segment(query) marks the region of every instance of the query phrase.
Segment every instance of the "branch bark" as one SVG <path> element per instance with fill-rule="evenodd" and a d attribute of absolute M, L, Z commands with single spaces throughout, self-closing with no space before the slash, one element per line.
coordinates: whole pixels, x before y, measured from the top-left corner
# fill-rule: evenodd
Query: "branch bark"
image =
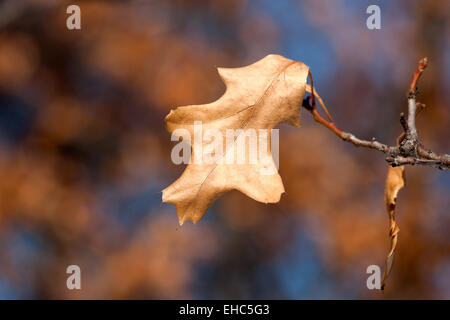
<path fill-rule="evenodd" d="M 419 61 L 418 66 L 411 81 L 408 93 L 408 117 L 406 120 L 403 112 L 400 116 L 400 122 L 404 131 L 400 138 L 397 146 L 392 146 L 378 142 L 374 137 L 371 141 L 360 139 L 351 133 L 343 131 L 337 127 L 329 115 L 320 97 L 314 90 L 311 74 L 310 76 L 311 90 L 311 96 L 304 100 L 302 106 L 311 113 L 315 121 L 326 127 L 343 140 L 351 143 L 357 147 L 363 147 L 380 151 L 387 155 L 386 160 L 393 167 L 405 165 L 415 165 L 430 166 L 442 170 L 450 170 L 450 154 L 439 154 L 425 148 L 419 139 L 415 121 L 416 115 L 426 106 L 416 102 L 417 87 L 417 83 L 421 75 L 428 63 L 428 59 L 424 58 Z M 327 114 L 328 120 L 321 116 L 316 107 L 316 96 Z"/>

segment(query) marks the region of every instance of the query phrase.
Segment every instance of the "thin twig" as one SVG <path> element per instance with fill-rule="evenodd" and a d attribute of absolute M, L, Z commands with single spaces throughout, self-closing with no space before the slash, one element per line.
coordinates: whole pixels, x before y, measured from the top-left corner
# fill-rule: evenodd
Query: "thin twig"
<path fill-rule="evenodd" d="M 417 70 L 415 72 L 412 79 L 409 90 L 409 94 L 411 94 L 415 95 L 417 86 L 417 83 L 422 73 L 427 66 L 428 64 L 428 58 L 426 57 L 419 61 Z"/>
<path fill-rule="evenodd" d="M 425 148 L 419 140 L 415 121 L 415 117 L 426 105 L 416 102 L 417 82 L 428 63 L 428 59 L 424 58 L 419 61 L 417 69 L 413 75 L 408 94 L 408 118 L 406 121 L 404 113 L 400 113 L 400 120 L 404 133 L 399 139 L 399 146 L 391 146 L 379 142 L 374 138 L 370 141 L 360 139 L 351 133 L 346 132 L 338 128 L 328 114 L 320 96 L 315 92 L 311 75 L 310 78 L 311 86 L 306 89 L 311 92 L 311 96 L 304 100 L 302 106 L 311 113 L 315 121 L 325 126 L 343 140 L 351 143 L 355 146 L 368 148 L 380 151 L 387 155 L 386 161 L 392 166 L 407 165 L 416 165 L 431 166 L 443 170 L 450 170 L 450 155 L 446 154 L 438 154 Z M 321 116 L 317 110 L 315 103 L 315 98 L 318 98 L 329 119 L 327 120 Z"/>

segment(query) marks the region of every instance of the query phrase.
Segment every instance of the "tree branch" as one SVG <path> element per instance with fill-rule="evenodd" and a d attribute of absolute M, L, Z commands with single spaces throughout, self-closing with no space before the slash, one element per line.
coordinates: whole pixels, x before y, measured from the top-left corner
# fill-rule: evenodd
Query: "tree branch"
<path fill-rule="evenodd" d="M 343 140 L 351 143 L 357 147 L 363 147 L 380 151 L 387 155 L 386 161 L 392 166 L 411 165 L 416 165 L 431 166 L 443 170 L 450 170 L 450 154 L 438 154 L 425 148 L 420 141 L 416 127 L 415 119 L 418 113 L 424 109 L 425 105 L 416 102 L 417 87 L 417 83 L 421 75 L 428 63 L 428 59 L 424 58 L 419 61 L 417 69 L 414 74 L 408 92 L 408 116 L 407 120 L 402 112 L 400 115 L 400 122 L 404 131 L 404 133 L 399 137 L 398 146 L 390 146 L 379 142 L 374 138 L 370 141 L 360 139 L 351 133 L 345 132 L 340 129 L 335 125 L 330 116 L 328 116 L 329 121 L 322 117 L 317 110 L 315 102 L 315 97 L 319 97 L 319 101 L 324 109 L 326 109 L 318 95 L 314 91 L 313 83 L 311 77 L 311 96 L 304 99 L 302 106 L 312 114 L 315 121 L 325 126 Z"/>

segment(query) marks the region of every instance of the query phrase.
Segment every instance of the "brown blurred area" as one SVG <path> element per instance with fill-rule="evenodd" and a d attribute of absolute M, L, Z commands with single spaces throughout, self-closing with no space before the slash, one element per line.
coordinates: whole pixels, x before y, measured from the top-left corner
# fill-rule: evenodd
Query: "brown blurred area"
<path fill-rule="evenodd" d="M 449 130 L 450 116 L 450 1 L 362 1 L 357 4 L 346 1 L 182 0 L 78 1 L 82 14 L 82 30 L 66 29 L 66 7 L 73 2 L 46 0 L 0 2 L 0 298 L 124 299 L 181 298 L 240 298 L 450 299 L 449 174 L 429 168 L 407 167 L 405 189 L 400 192 L 396 217 L 401 230 L 394 268 L 384 293 L 367 290 L 367 265 L 382 265 L 389 246 L 387 214 L 384 210 L 383 191 L 387 165 L 382 154 L 345 144 L 302 112 L 302 128 L 280 126 L 280 171 L 286 191 L 279 204 L 266 205 L 254 201 L 235 191 L 220 197 L 197 225 L 187 223 L 178 229 L 175 207 L 161 202 L 161 190 L 174 181 L 185 168 L 172 164 L 169 153 L 173 146 L 163 117 L 175 106 L 206 103 L 217 99 L 224 89 L 214 66 L 237 67 L 251 63 L 273 52 L 307 63 L 316 79 L 315 85 L 339 127 L 365 139 L 373 137 L 392 145 L 401 130 L 397 115 L 406 109 L 406 91 L 417 61 L 427 55 L 431 62 L 419 83 L 419 100 L 428 106 L 417 121 L 423 143 L 435 151 L 450 152 Z M 382 15 L 382 30 L 371 31 L 365 27 L 366 9 L 369 4 L 380 4 Z M 66 289 L 66 266 L 78 264 L 82 271 L 82 291 Z"/>

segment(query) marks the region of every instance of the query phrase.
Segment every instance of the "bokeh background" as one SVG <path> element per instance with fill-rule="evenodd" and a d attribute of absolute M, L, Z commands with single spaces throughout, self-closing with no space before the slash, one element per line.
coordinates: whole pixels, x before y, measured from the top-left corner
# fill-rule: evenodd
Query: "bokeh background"
<path fill-rule="evenodd" d="M 9 0 L 0 2 L 0 298 L 127 299 L 177 298 L 354 299 L 450 299 L 450 174 L 430 168 L 407 167 L 407 187 L 400 192 L 397 214 L 401 230 L 395 265 L 384 294 L 366 289 L 366 267 L 373 264 L 382 266 L 389 246 L 388 221 L 383 195 L 387 165 L 382 154 L 348 145 L 312 120 L 308 112 L 302 112 L 302 128 L 280 125 L 280 171 L 286 191 L 278 204 L 263 205 L 235 191 L 220 197 L 197 225 L 187 223 L 178 229 L 175 206 L 161 203 L 161 191 L 178 177 L 185 168 L 170 161 L 171 140 L 164 123 L 164 116 L 175 106 L 211 102 L 225 91 L 214 66 L 237 67 L 247 65 L 273 52 L 309 64 L 318 90 L 339 127 L 365 139 L 373 137 L 392 145 L 401 131 L 398 114 L 406 109 L 406 92 L 418 59 L 428 55 L 430 64 L 420 81 L 419 101 L 428 104 L 417 123 L 424 144 L 437 152 L 450 152 L 450 1 L 431 0 L 367 1 L 321 0 L 173 0 L 97 1 Z M 82 290 L 66 290 L 66 266 L 78 264 L 82 271 Z M 366 29 L 366 8 L 371 4 L 380 5 L 382 30 Z M 80 5 L 82 30 L 66 30 L 67 5 Z"/>

